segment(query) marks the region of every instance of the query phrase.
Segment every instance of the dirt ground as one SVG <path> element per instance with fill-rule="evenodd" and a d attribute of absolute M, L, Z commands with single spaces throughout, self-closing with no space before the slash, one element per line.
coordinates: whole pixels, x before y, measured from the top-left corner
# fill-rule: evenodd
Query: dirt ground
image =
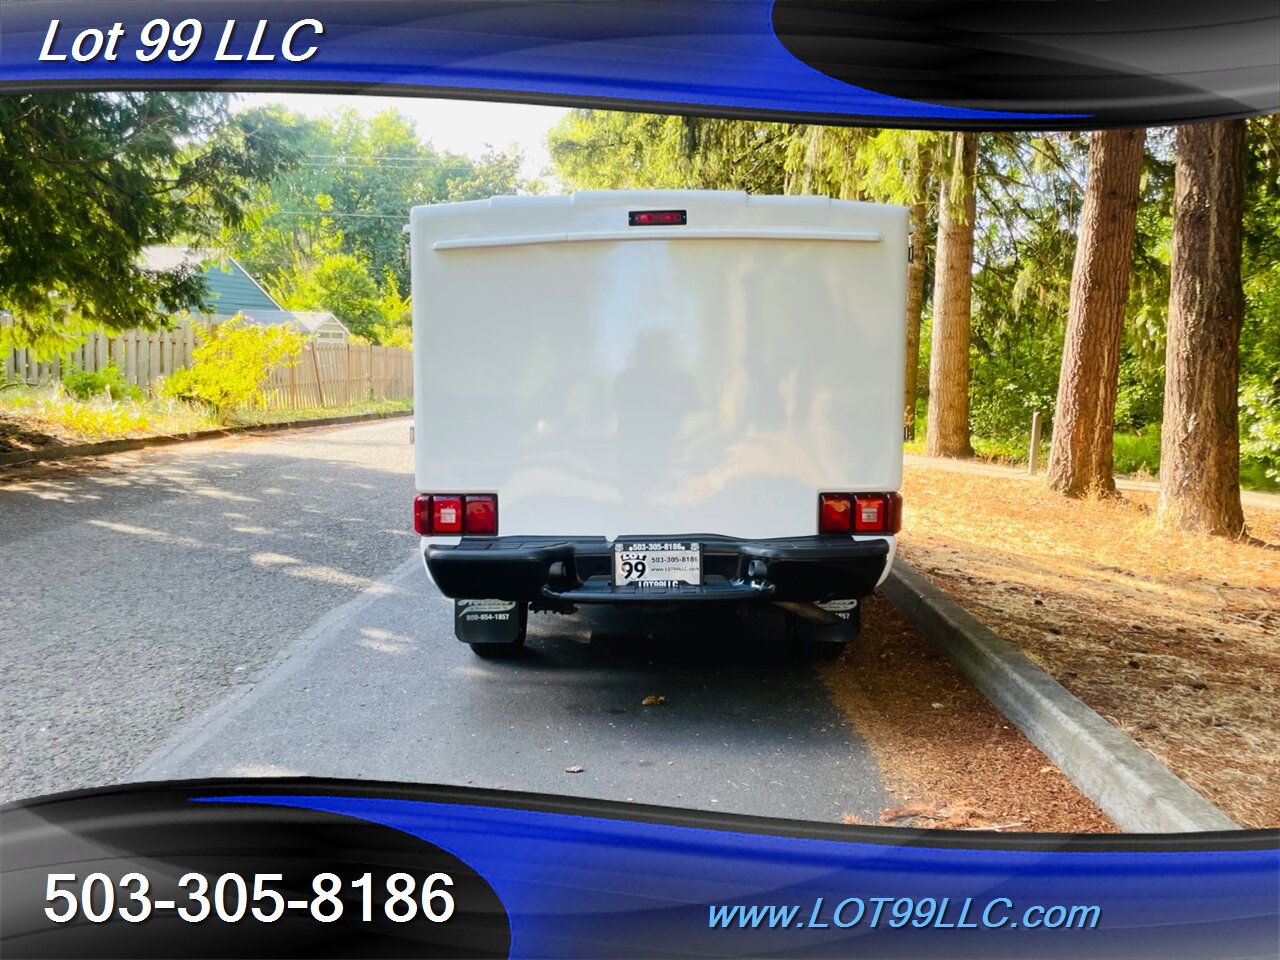
<path fill-rule="evenodd" d="M 0 453 L 25 452 L 65 444 L 62 440 L 42 431 L 31 429 L 27 423 L 16 418 L 0 415 Z"/>
<path fill-rule="evenodd" d="M 1038 479 L 968 474 L 918 465 L 907 467 L 903 491 L 906 505 L 900 555 L 1135 740 L 1244 827 L 1280 826 L 1280 548 L 1280 510 L 1245 506 L 1252 542 L 1205 538 L 1158 530 L 1154 520 L 1155 494 L 1135 491 L 1107 500 L 1070 500 L 1049 492 Z"/>
<path fill-rule="evenodd" d="M 844 710 L 877 759 L 888 789 L 901 804 L 882 813 L 879 823 L 896 826 L 999 830 L 1007 832 L 1114 832 L 1117 828 L 1036 748 L 991 705 L 886 599 L 878 595 L 869 598 L 863 610 L 865 633 L 839 660 L 822 666 L 819 671 L 835 703 Z"/>

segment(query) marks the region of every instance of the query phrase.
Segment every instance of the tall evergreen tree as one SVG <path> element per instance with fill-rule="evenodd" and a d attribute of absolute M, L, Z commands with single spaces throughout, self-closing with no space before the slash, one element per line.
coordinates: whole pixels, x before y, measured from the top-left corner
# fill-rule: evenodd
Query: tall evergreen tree
<path fill-rule="evenodd" d="M 979 134 L 971 132 L 954 133 L 950 167 L 941 179 L 939 204 L 937 254 L 933 302 L 934 308 L 931 350 L 930 391 L 926 447 L 929 456 L 972 457 L 969 427 L 969 362 L 974 232 L 976 207 L 975 178 Z"/>
<path fill-rule="evenodd" d="M 12 311 L 16 323 L 6 336 L 40 350 L 58 349 L 72 315 L 71 328 L 99 325 L 114 330 L 153 326 L 170 313 L 203 303 L 204 282 L 188 269 L 156 274 L 142 268 L 139 255 L 146 244 L 210 242 L 226 227 L 240 225 L 258 189 L 294 159 L 280 127 L 271 117 L 231 115 L 223 94 L 134 92 L 0 96 L 0 308 Z"/>
<path fill-rule="evenodd" d="M 1113 438 L 1120 355 L 1146 130 L 1132 129 L 1094 132 L 1090 139 L 1089 171 L 1072 276 L 1067 327 L 1059 381 L 1047 482 L 1052 488 L 1074 496 L 1093 490 L 1114 492 L 1113 463 Z"/>
<path fill-rule="evenodd" d="M 1244 520 L 1240 497 L 1238 411 L 1239 347 L 1244 311 L 1241 269 L 1245 124 L 1243 120 L 1185 125 L 1178 130 L 1171 284 L 1166 355 L 1166 382 L 1161 447 L 1159 519 L 1162 524 L 1184 529 L 1234 536 L 1243 532 Z"/>

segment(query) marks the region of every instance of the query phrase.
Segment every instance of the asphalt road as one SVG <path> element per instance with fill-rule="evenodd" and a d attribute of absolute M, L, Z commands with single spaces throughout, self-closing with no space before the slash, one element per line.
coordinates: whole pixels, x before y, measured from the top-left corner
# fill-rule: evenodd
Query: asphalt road
<path fill-rule="evenodd" d="M 109 459 L 72 470 L 31 471 L 0 483 L 0 543 L 5 559 L 0 585 L 0 703 L 0 800 L 141 779 L 219 776 L 309 775 L 472 785 L 831 821 L 848 812 L 868 819 L 889 804 L 873 759 L 809 667 L 794 660 L 778 642 L 779 622 L 769 615 L 639 619 L 605 610 L 579 617 L 533 616 L 527 654 L 513 662 L 483 662 L 452 637 L 451 604 L 428 587 L 408 521 L 413 485 L 407 420 L 206 442 Z M 667 698 L 661 706 L 641 705 L 650 694 Z"/>

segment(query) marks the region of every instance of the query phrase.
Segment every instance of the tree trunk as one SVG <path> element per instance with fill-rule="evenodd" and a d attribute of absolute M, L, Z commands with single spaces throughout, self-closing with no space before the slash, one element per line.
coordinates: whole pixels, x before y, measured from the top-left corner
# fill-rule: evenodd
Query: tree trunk
<path fill-rule="evenodd" d="M 1050 487 L 1074 497 L 1092 491 L 1114 493 L 1113 436 L 1123 322 L 1130 281 L 1132 250 L 1139 196 L 1145 129 L 1099 131 L 1091 134 L 1088 177 L 1071 282 L 1069 313 L 1054 420 L 1047 481 Z"/>
<path fill-rule="evenodd" d="M 1162 525 L 1215 534 L 1238 536 L 1244 529 L 1239 484 L 1238 388 L 1240 339 L 1243 317 L 1241 262 L 1243 196 L 1244 120 L 1184 125 L 1178 129 L 1170 303 L 1168 323 L 1158 519 Z"/>
<path fill-rule="evenodd" d="M 954 159 L 950 171 L 941 181 L 933 306 L 933 321 L 926 452 L 929 456 L 972 457 L 969 430 L 969 359 L 973 248 L 976 201 L 974 185 L 979 134 L 966 132 L 953 134 Z"/>
<path fill-rule="evenodd" d="M 910 241 L 911 256 L 907 273 L 908 293 L 907 298 L 906 341 L 904 389 L 904 420 L 908 439 L 914 439 L 921 325 L 924 297 L 925 233 L 927 226 L 926 204 L 922 202 L 911 205 L 910 217 L 913 230 Z"/>

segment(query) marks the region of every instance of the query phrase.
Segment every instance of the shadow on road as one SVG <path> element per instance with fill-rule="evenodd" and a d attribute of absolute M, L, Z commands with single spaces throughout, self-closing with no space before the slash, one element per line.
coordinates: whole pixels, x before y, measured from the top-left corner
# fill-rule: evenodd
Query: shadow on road
<path fill-rule="evenodd" d="M 627 670 L 713 669 L 722 680 L 732 675 L 751 675 L 767 669 L 771 672 L 804 670 L 795 645 L 787 641 L 783 615 L 777 609 L 763 605 L 757 610 L 728 606 L 675 613 L 650 613 L 638 610 L 609 607 L 583 608 L 571 617 L 536 613 L 530 616 L 529 640 L 521 657 L 510 663 L 527 668 L 564 670 L 605 668 Z"/>

